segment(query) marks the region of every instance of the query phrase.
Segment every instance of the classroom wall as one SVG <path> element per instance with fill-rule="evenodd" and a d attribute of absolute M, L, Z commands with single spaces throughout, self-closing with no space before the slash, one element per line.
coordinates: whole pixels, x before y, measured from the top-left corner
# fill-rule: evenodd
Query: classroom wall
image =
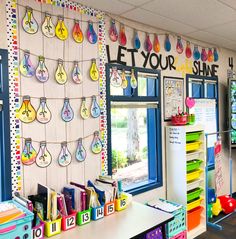
<path fill-rule="evenodd" d="M 218 48 L 219 56 L 219 69 L 218 69 L 220 100 L 220 129 L 226 129 L 225 123 L 226 117 L 225 107 L 227 86 L 227 77 L 228 61 L 228 57 L 232 57 L 236 60 L 236 53 L 230 50 Z M 134 197 L 136 201 L 144 202 L 153 198 L 154 197 L 165 197 L 166 191 L 165 186 L 165 160 L 164 147 L 165 149 L 164 140 L 164 126 L 162 130 L 163 140 L 163 145 L 162 143 L 163 151 L 163 182 L 164 184 L 161 188 L 144 193 Z M 1 31 L 0 48 L 7 49 L 7 41 L 6 32 L 7 28 L 6 24 L 5 7 L 5 0 L 0 0 L 0 27 Z M 128 24 L 135 28 L 143 30 L 149 32 L 161 32 L 160 30 L 149 27 L 145 25 L 140 24 L 120 18 L 120 21 Z M 111 58 L 116 57 L 118 44 L 110 42 L 108 35 L 107 34 L 106 42 L 110 47 Z M 167 76 L 186 77 L 180 72 L 166 70 L 161 72 L 162 77 Z M 133 30 L 130 28 L 126 28 L 127 40 L 128 38 L 127 47 L 132 48 L 131 40 L 133 36 Z M 225 173 L 225 180 L 223 192 L 228 192 L 228 175 L 229 174 Z M 236 157 L 235 150 L 233 150 L 232 153 L 234 161 L 234 176 L 236 172 Z M 136 58 L 136 62 L 137 66 L 142 66 L 142 60 L 144 60 L 140 57 Z M 95 165 L 93 169 L 94 174 L 100 171 L 100 165 Z M 127 65 L 131 65 L 131 60 L 128 56 L 124 59 L 127 61 Z M 144 41 L 144 33 L 139 34 L 142 44 Z M 106 19 L 107 25 L 107 33 L 110 25 L 109 23 L 110 19 L 108 18 Z M 185 59 L 179 55 L 179 61 L 183 63 Z M 236 191 L 236 180 L 234 180 L 233 190 Z M 229 166 L 225 162 L 224 167 L 224 171 Z M 160 38 L 161 44 L 163 47 L 163 38 Z M 172 40 L 172 50 L 175 46 L 175 42 L 174 44 Z M 162 49 L 161 53 L 165 56 L 165 52 Z M 203 44 L 207 46 L 207 44 L 199 42 Z M 92 175 L 90 176 L 94 177 L 97 175 Z M 173 55 L 176 54 L 174 50 Z M 29 191 L 34 189 L 30 188 Z M 163 125 L 167 124 L 163 122 Z M 209 47 L 211 46 L 209 43 Z"/>

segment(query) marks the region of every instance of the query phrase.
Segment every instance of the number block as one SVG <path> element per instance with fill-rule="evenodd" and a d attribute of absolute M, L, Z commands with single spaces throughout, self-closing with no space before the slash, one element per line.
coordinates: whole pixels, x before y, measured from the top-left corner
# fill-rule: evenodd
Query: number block
<path fill-rule="evenodd" d="M 114 213 L 115 211 L 115 202 L 108 202 L 110 203 L 106 203 L 104 206 L 104 215 L 107 216 L 108 216 Z"/>
<path fill-rule="evenodd" d="M 76 225 L 76 216 L 77 212 L 75 210 L 71 215 L 65 216 L 62 217 L 62 223 L 61 227 L 63 231 L 64 231 L 74 228 Z"/>
<path fill-rule="evenodd" d="M 127 201 L 128 197 L 126 195 L 122 195 L 120 198 L 115 200 L 115 210 L 118 211 L 119 211 L 123 210 L 127 208 L 128 200 Z"/>
<path fill-rule="evenodd" d="M 83 225 L 89 223 L 91 220 L 91 208 L 87 209 L 89 210 L 85 210 L 77 213 L 77 219 L 76 221 L 77 225 Z"/>
<path fill-rule="evenodd" d="M 98 206 L 100 207 L 92 208 L 92 220 L 96 220 L 100 219 L 104 217 L 104 206 Z"/>
<path fill-rule="evenodd" d="M 62 218 L 59 218 L 59 219 L 49 222 L 45 221 L 45 236 L 50 237 L 61 233 L 61 222 Z"/>
<path fill-rule="evenodd" d="M 44 222 L 41 221 L 39 225 L 32 228 L 32 238 L 35 239 L 43 239 L 44 237 Z"/>

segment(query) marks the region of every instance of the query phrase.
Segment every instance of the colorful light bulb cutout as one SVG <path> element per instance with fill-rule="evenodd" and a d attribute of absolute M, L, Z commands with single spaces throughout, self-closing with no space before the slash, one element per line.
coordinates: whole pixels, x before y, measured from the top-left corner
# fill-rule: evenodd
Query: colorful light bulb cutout
<path fill-rule="evenodd" d="M 69 99 L 70 98 L 65 98 L 64 101 L 63 107 L 61 112 L 61 116 L 62 120 L 66 122 L 70 122 L 74 117 L 74 112 L 70 104 Z"/>
<path fill-rule="evenodd" d="M 64 21 L 64 17 L 62 16 L 58 16 L 58 19 L 57 24 L 55 29 L 55 33 L 58 39 L 63 40 L 63 41 L 67 39 L 68 37 L 68 30 L 66 26 Z"/>
<path fill-rule="evenodd" d="M 72 156 L 68 149 L 67 144 L 67 142 L 62 142 L 61 145 L 61 149 L 60 153 L 58 157 L 58 162 L 60 166 L 64 167 L 68 166 L 71 162 L 72 160 Z"/>
<path fill-rule="evenodd" d="M 100 106 L 98 104 L 96 98 L 97 97 L 93 95 L 92 98 L 92 103 L 90 113 L 93 118 L 96 118 L 100 116 L 101 112 Z"/>
<path fill-rule="evenodd" d="M 51 120 L 52 116 L 51 112 L 48 107 L 46 101 L 47 100 L 46 97 L 41 97 L 40 100 L 40 104 L 38 108 L 36 117 L 38 122 L 43 123 L 41 124 L 45 124 L 47 123 Z"/>
<path fill-rule="evenodd" d="M 72 78 L 74 82 L 74 83 L 79 84 L 83 83 L 82 82 L 82 74 L 79 68 L 79 64 L 76 60 L 74 63 L 74 66 L 72 72 Z"/>
<path fill-rule="evenodd" d="M 187 58 L 191 58 L 192 54 L 191 46 L 189 41 L 187 41 L 186 45 L 185 54 Z"/>
<path fill-rule="evenodd" d="M 152 45 L 149 34 L 146 34 L 146 38 L 144 43 L 144 47 L 147 52 L 151 52 L 152 48 Z"/>
<path fill-rule="evenodd" d="M 177 39 L 176 50 L 178 54 L 182 54 L 184 49 L 181 37 L 178 36 Z"/>
<path fill-rule="evenodd" d="M 131 69 L 131 77 L 130 82 L 131 88 L 135 89 L 136 87 L 137 89 L 137 80 L 134 73 L 134 69 Z"/>
<path fill-rule="evenodd" d="M 209 48 L 208 51 L 208 62 L 213 62 L 214 58 L 213 53 L 211 48 Z"/>
<path fill-rule="evenodd" d="M 41 27 L 42 31 L 42 32 L 45 36 L 49 38 L 53 38 L 55 35 L 55 25 L 53 24 L 51 15 L 49 13 L 45 13 L 45 18 L 43 23 Z"/>
<path fill-rule="evenodd" d="M 24 165 L 30 165 L 34 163 L 36 159 L 37 152 L 35 150 L 32 145 L 32 141 L 31 138 L 26 138 L 25 140 L 25 144 L 21 154 L 21 160 Z"/>
<path fill-rule="evenodd" d="M 111 21 L 111 25 L 109 31 L 109 36 L 111 41 L 116 42 L 118 39 L 118 32 L 115 24 L 115 20 L 113 18 Z"/>
<path fill-rule="evenodd" d="M 117 69 L 117 67 L 112 67 L 111 72 L 110 80 L 110 84 L 115 87 L 120 87 L 122 84 L 122 80 L 120 75 Z"/>
<path fill-rule="evenodd" d="M 214 56 L 214 62 L 217 62 L 219 58 L 217 50 L 217 48 L 214 48 L 213 54 Z"/>
<path fill-rule="evenodd" d="M 80 43 L 82 43 L 84 38 L 83 33 L 80 27 L 79 22 L 78 20 L 75 20 L 74 25 L 72 32 L 73 40 L 74 38 L 75 42 Z"/>
<path fill-rule="evenodd" d="M 138 31 L 135 31 L 134 34 L 134 38 L 133 42 L 135 50 L 136 49 L 140 49 L 141 45 L 140 39 L 139 38 Z"/>
<path fill-rule="evenodd" d="M 120 26 L 119 41 L 120 45 L 125 46 L 127 42 L 127 40 L 125 31 L 125 27 L 122 23 Z"/>
<path fill-rule="evenodd" d="M 95 44 L 97 41 L 97 35 L 94 29 L 93 24 L 90 20 L 88 23 L 87 36 L 88 41 L 92 44 Z"/>
<path fill-rule="evenodd" d="M 201 56 L 200 52 L 197 45 L 194 45 L 193 57 L 195 61 L 199 60 Z"/>
<path fill-rule="evenodd" d="M 33 106 L 31 105 L 30 96 L 26 95 L 27 96 L 23 96 L 22 104 L 18 112 L 19 116 L 19 118 L 22 122 L 26 123 L 30 123 L 34 121 L 36 117 L 36 112 Z"/>
<path fill-rule="evenodd" d="M 38 66 L 37 66 L 35 74 L 36 77 L 40 82 L 45 83 L 47 80 L 48 82 L 49 77 L 49 73 L 47 68 L 45 64 L 45 58 L 43 56 L 39 56 Z"/>
<path fill-rule="evenodd" d="M 208 58 L 206 50 L 204 49 L 206 48 L 202 48 L 201 57 L 201 59 L 203 62 L 207 61 L 207 56 Z"/>
<path fill-rule="evenodd" d="M 22 20 L 22 26 L 24 31 L 30 34 L 35 34 L 38 30 L 38 24 L 33 15 L 33 9 L 27 6 L 26 9 L 26 11 L 24 16 Z"/>
<path fill-rule="evenodd" d="M 86 98 L 84 97 L 82 97 L 82 100 L 80 110 L 80 114 L 83 119 L 88 119 L 89 117 L 90 116 L 88 107 L 86 105 Z"/>
<path fill-rule="evenodd" d="M 86 158 L 87 154 L 85 149 L 82 143 L 82 138 L 79 138 L 78 140 L 78 144 L 75 155 L 76 159 L 80 162 L 84 161 Z"/>
<path fill-rule="evenodd" d="M 63 61 L 64 60 L 60 59 L 58 61 L 57 71 L 56 69 L 55 75 L 55 79 L 57 83 L 62 85 L 63 83 L 64 85 L 67 81 L 67 76 L 66 72 L 64 68 Z"/>
<path fill-rule="evenodd" d="M 36 165 L 39 167 L 43 168 L 48 167 L 51 163 L 52 161 L 52 157 L 50 153 L 47 148 L 46 141 L 41 141 L 40 144 L 39 150 L 36 157 Z"/>
<path fill-rule="evenodd" d="M 24 51 L 23 59 L 21 60 L 20 67 L 20 71 L 22 75 L 26 77 L 30 77 L 34 76 L 35 72 L 35 68 L 32 63 L 30 57 L 30 53 L 27 49 L 26 51 Z"/>
<path fill-rule="evenodd" d="M 164 47 L 167 52 L 169 52 L 171 49 L 171 45 L 169 37 L 169 35 L 167 35 L 165 36 Z"/>
<path fill-rule="evenodd" d="M 128 87 L 128 79 L 127 81 L 125 70 L 122 70 L 121 76 L 122 82 L 121 86 L 124 90 L 125 89 Z"/>
<path fill-rule="evenodd" d="M 155 33 L 154 36 L 153 48 L 154 52 L 159 53 L 160 51 L 160 45 L 158 37 Z"/>
<path fill-rule="evenodd" d="M 100 138 L 99 137 L 99 131 L 95 131 L 94 133 L 94 137 L 91 145 L 91 149 L 94 154 L 99 154 L 102 150 L 102 142 Z"/>
<path fill-rule="evenodd" d="M 92 59 L 92 63 L 90 69 L 90 76 L 91 80 L 96 81 L 99 79 L 99 73 L 96 63 L 96 59 Z"/>

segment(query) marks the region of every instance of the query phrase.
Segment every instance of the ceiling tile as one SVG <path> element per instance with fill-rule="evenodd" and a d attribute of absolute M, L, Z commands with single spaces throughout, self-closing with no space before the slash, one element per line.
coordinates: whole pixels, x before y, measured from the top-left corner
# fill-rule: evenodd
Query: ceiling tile
<path fill-rule="evenodd" d="M 231 7 L 235 9 L 236 9 L 236 1 L 234 0 L 218 0 L 218 1 Z"/>
<path fill-rule="evenodd" d="M 129 19 L 131 19 L 148 25 L 153 26 L 157 28 L 164 29 L 167 31 L 174 32 L 181 34 L 184 34 L 196 31 L 198 29 L 189 26 L 169 19 L 165 17 L 160 16 L 150 12 L 143 9 L 138 8 L 133 10 L 132 10 L 121 15 Z"/>
<path fill-rule="evenodd" d="M 156 0 L 146 4 L 141 8 L 143 8 L 174 20 L 190 25 L 199 29 L 206 28 L 231 21 L 236 20 L 236 14 L 234 10 L 227 6 L 216 0 L 164 0 L 166 1 L 160 0 Z"/>
<path fill-rule="evenodd" d="M 153 1 L 154 0 L 119 0 L 119 1 L 131 4 L 135 6 L 140 6 L 146 3 Z"/>
<path fill-rule="evenodd" d="M 104 11 L 118 15 L 119 15 L 134 8 L 134 6 L 127 3 L 124 3 L 117 0 L 74 0 L 74 1 L 86 6 L 87 6 Z"/>

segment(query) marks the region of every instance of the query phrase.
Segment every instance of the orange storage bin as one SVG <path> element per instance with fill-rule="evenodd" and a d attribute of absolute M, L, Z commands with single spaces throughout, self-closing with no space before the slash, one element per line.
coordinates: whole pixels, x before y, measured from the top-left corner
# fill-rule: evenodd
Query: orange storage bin
<path fill-rule="evenodd" d="M 187 227 L 188 231 L 192 230 L 193 229 L 199 225 L 200 224 L 201 216 L 201 212 L 203 211 L 203 207 L 199 206 L 200 207 L 197 207 L 187 212 Z"/>

